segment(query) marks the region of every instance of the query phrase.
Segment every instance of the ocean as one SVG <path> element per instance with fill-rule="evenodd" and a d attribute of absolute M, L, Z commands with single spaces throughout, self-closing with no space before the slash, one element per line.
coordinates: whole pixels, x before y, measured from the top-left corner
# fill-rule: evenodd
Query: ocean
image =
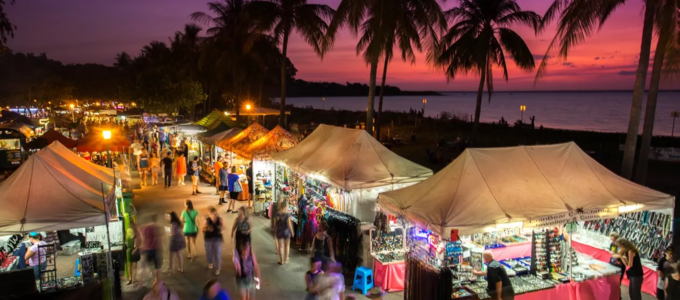
<path fill-rule="evenodd" d="M 490 103 L 486 94 L 484 95 L 481 113 L 481 122 L 497 122 L 503 117 L 510 125 L 522 117 L 520 106 L 524 104 L 526 108 L 523 114 L 524 123 L 529 123 L 531 117 L 535 115 L 535 127 L 541 126 L 552 128 L 606 132 L 627 132 L 632 96 L 632 91 L 616 91 L 612 92 L 497 92 L 493 94 Z M 441 92 L 442 96 L 394 96 L 384 97 L 383 110 L 400 111 L 419 110 L 424 108 L 426 116 L 435 117 L 445 112 L 463 118 L 469 119 L 474 115 L 476 96 L 476 92 Z M 321 97 L 287 97 L 287 103 L 299 107 L 311 106 L 315 108 L 360 111 L 366 110 L 367 97 L 325 97 L 325 104 Z M 660 92 L 657 104 L 654 135 L 670 136 L 673 124 L 672 111 L 680 111 L 680 92 Z M 675 136 L 680 130 L 680 118 L 676 119 Z M 643 130 L 644 112 L 641 117 L 640 132 Z M 378 109 L 378 97 L 376 97 L 374 109 Z M 423 106 L 423 99 L 428 102 Z"/>

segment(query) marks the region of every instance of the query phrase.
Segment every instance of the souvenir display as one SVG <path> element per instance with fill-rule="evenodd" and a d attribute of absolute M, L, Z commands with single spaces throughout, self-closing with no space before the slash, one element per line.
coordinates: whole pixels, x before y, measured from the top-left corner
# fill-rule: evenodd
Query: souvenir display
<path fill-rule="evenodd" d="M 390 232 L 381 232 L 377 230 L 370 230 L 371 238 L 371 254 L 383 254 L 397 252 L 405 252 L 405 237 L 404 239 L 405 230 L 400 227 L 399 228 L 395 228 Z"/>

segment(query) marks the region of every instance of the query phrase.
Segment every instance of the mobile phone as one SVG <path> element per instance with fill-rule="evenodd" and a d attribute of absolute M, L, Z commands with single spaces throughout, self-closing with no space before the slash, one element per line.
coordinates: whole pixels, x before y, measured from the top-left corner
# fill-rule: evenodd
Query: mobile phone
<path fill-rule="evenodd" d="M 256 283 L 256 289 L 259 290 L 260 288 L 260 281 L 258 277 L 255 277 L 254 279 Z"/>

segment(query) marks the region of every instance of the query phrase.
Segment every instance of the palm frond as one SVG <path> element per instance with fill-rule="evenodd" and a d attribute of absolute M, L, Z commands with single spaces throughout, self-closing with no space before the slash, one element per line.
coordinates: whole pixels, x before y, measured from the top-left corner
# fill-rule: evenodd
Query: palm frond
<path fill-rule="evenodd" d="M 527 71 L 532 71 L 535 66 L 535 62 L 532 54 L 529 48 L 519 34 L 514 31 L 510 29 L 504 28 L 499 28 L 499 32 L 500 42 L 506 52 L 510 53 L 516 65 L 521 69 Z"/>

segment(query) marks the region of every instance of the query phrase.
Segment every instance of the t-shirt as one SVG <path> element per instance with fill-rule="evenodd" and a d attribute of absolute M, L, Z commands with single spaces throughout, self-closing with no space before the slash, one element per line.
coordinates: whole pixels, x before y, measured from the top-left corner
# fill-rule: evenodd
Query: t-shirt
<path fill-rule="evenodd" d="M 32 245 L 29 249 L 31 251 L 36 254 L 29 258 L 29 266 L 38 266 L 42 261 L 42 263 L 46 263 L 46 256 L 45 249 L 39 249 L 39 245 L 46 245 L 47 243 L 43 241 L 41 241 L 37 243 Z"/>
<path fill-rule="evenodd" d="M 228 176 L 230 175 L 230 171 L 227 169 L 223 168 L 219 170 L 220 184 L 222 186 L 227 186 L 228 180 Z"/>
<path fill-rule="evenodd" d="M 200 170 L 199 172 L 198 163 L 197 161 L 192 161 L 191 164 L 191 175 L 194 176 L 199 176 Z"/>
<path fill-rule="evenodd" d="M 172 172 L 172 167 L 173 161 L 170 157 L 167 157 L 163 158 L 162 162 L 164 166 L 165 171 L 168 172 Z"/>
<path fill-rule="evenodd" d="M 344 277 L 340 274 L 336 273 L 330 273 L 319 276 L 319 281 L 318 286 L 324 289 L 319 293 L 319 300 L 343 300 L 339 298 L 339 293 L 345 291 Z"/>
<path fill-rule="evenodd" d="M 165 142 L 166 140 L 166 132 L 164 131 L 160 131 L 159 138 L 159 139 L 161 142 Z"/>
<path fill-rule="evenodd" d="M 214 168 L 216 178 L 217 177 L 219 177 L 219 173 L 222 168 L 223 168 L 223 164 L 219 161 L 216 161 L 214 164 L 213 168 Z"/>
<path fill-rule="evenodd" d="M 669 276 L 674 273 L 675 273 L 675 269 L 669 261 L 667 261 L 665 257 L 661 257 L 658 262 L 656 271 L 662 271 L 664 275 Z M 657 288 L 662 289 L 664 289 L 665 285 L 665 279 L 659 275 L 657 284 Z"/>
<path fill-rule="evenodd" d="M 228 188 L 230 192 L 233 192 L 235 183 L 239 180 L 239 175 L 232 173 L 230 174 L 229 174 L 227 178 L 228 182 Z"/>
<path fill-rule="evenodd" d="M 229 300 L 229 298 L 227 294 L 224 290 L 220 290 L 220 291 L 216 296 L 215 298 L 211 298 L 211 299 L 208 298 L 204 295 L 199 298 L 199 300 Z"/>
<path fill-rule="evenodd" d="M 196 224 L 196 218 L 198 214 L 198 210 L 193 210 L 189 211 L 185 210 L 181 213 L 184 219 L 184 225 L 183 232 L 186 233 L 194 233 L 198 232 L 198 228 Z"/>
<path fill-rule="evenodd" d="M 142 152 L 142 145 L 139 143 L 133 143 L 131 147 L 134 156 L 135 155 L 140 155 Z"/>
<path fill-rule="evenodd" d="M 507 289 L 512 289 L 512 285 L 506 272 L 503 266 L 497 261 L 493 260 L 488 264 L 487 271 L 487 280 L 488 284 L 487 289 L 489 292 L 493 292 L 495 295 L 496 289 L 496 282 L 502 282 L 503 293 Z"/>
<path fill-rule="evenodd" d="M 144 227 L 142 231 L 142 237 L 143 241 L 141 249 L 145 250 L 153 250 L 158 249 L 159 243 L 159 232 L 158 228 L 154 225 L 149 225 Z"/>

